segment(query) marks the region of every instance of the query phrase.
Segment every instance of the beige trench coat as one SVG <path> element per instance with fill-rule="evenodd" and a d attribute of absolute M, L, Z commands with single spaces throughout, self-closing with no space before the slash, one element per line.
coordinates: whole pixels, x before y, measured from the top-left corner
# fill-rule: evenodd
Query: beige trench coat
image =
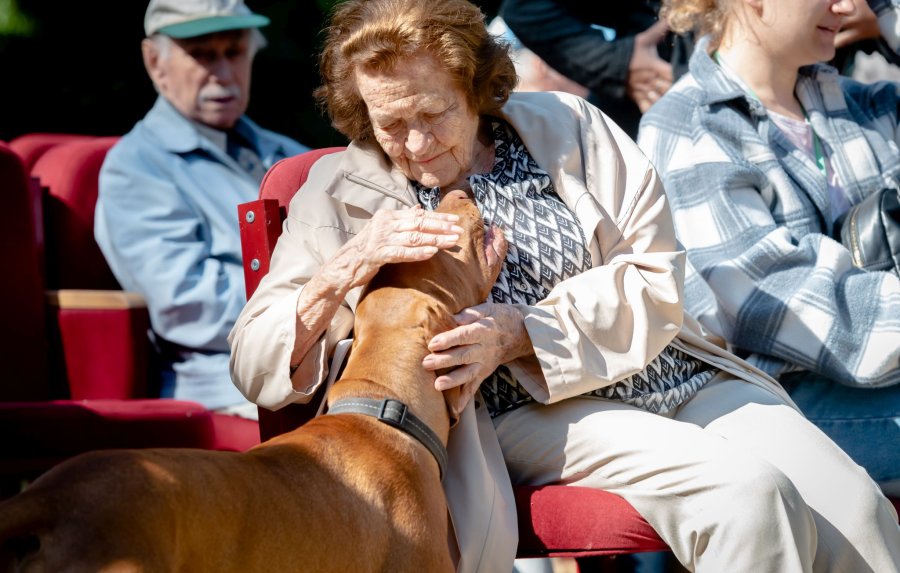
<path fill-rule="evenodd" d="M 746 380 L 767 388 L 788 403 L 793 403 L 773 379 L 729 353 L 723 341 L 704 334 L 697 322 L 683 315 L 681 300 L 685 258 L 676 241 L 670 211 L 657 173 L 632 141 L 598 110 L 576 96 L 554 93 L 514 93 L 502 111 L 540 166 L 547 170 L 561 199 L 576 213 L 587 238 L 594 268 L 556 286 L 546 299 L 535 306 L 519 306 L 538 359 L 508 365 L 536 400 L 551 403 L 611 384 L 643 369 L 668 343 Z M 231 331 L 233 381 L 250 401 L 274 410 L 292 402 L 306 402 L 327 377 L 330 357 L 337 342 L 351 333 L 359 289 L 350 292 L 325 335 L 304 359 L 291 381 L 289 372 L 298 297 L 305 283 L 350 237 L 359 232 L 376 210 L 411 207 L 417 203 L 415 193 L 404 175 L 392 167 L 380 149 L 351 144 L 346 151 L 318 159 L 307 181 L 293 199 L 268 272 Z M 492 424 L 484 409 L 470 404 L 449 439 L 450 469 L 444 481 L 461 556 L 458 571 L 510 571 L 517 543 L 515 507 L 509 480 Z"/>

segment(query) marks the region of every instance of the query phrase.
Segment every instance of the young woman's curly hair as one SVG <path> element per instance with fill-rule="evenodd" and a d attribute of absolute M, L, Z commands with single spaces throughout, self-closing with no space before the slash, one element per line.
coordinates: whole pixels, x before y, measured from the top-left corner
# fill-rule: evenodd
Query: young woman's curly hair
<path fill-rule="evenodd" d="M 364 141 L 374 136 L 365 104 L 359 94 L 355 82 L 355 70 L 359 68 L 385 72 L 402 65 L 405 59 L 427 53 L 454 79 L 456 86 L 465 93 L 470 106 L 478 114 L 496 114 L 507 100 L 517 81 L 516 73 L 508 52 L 508 46 L 488 33 L 481 10 L 465 0 L 350 0 L 338 4 L 332 15 L 320 61 L 322 84 L 314 93 L 320 105 L 324 106 L 335 128 L 351 140 Z"/>
<path fill-rule="evenodd" d="M 728 0 L 664 0 L 660 13 L 660 18 L 666 21 L 670 29 L 677 33 L 693 32 L 698 36 L 711 35 L 711 46 L 717 46 L 721 40 L 723 31 Z"/>

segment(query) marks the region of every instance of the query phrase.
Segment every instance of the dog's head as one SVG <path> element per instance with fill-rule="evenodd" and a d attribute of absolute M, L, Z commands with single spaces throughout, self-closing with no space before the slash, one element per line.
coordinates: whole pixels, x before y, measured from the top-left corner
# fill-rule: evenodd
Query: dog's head
<path fill-rule="evenodd" d="M 430 262 L 428 271 L 436 282 L 441 282 L 455 295 L 453 303 L 449 305 L 454 313 L 468 307 L 482 303 L 487 299 L 500 271 L 507 249 L 507 243 L 499 228 L 485 229 L 483 220 L 474 201 L 463 191 L 457 190 L 446 193 L 440 203 L 437 212 L 456 214 L 459 218 L 458 225 L 464 229 L 456 247 L 438 252 Z"/>
<path fill-rule="evenodd" d="M 420 262 L 389 264 L 384 266 L 369 283 L 363 298 L 367 298 L 377 291 L 387 289 L 396 293 L 398 289 L 403 289 L 407 305 L 413 305 L 416 299 L 413 290 L 440 304 L 430 310 L 452 315 L 486 300 L 497 277 L 506 254 L 507 244 L 501 231 L 496 228 L 485 230 L 482 218 L 473 200 L 464 191 L 456 190 L 447 193 L 441 201 L 437 212 L 456 214 L 459 218 L 457 225 L 463 229 L 456 247 L 439 251 L 432 258 Z"/>
<path fill-rule="evenodd" d="M 455 247 L 439 251 L 427 261 L 384 265 L 370 282 L 358 306 L 355 337 L 359 340 L 379 336 L 386 332 L 420 333 L 407 339 L 405 343 L 417 345 L 420 361 L 427 353 L 427 344 L 433 336 L 456 326 L 453 315 L 464 309 L 485 302 L 496 280 L 506 255 L 507 243 L 499 229 L 495 228 L 485 230 L 483 219 L 474 202 L 465 192 L 457 190 L 446 193 L 438 208 L 439 212 L 456 214 L 459 218 L 457 223 L 463 230 Z M 443 392 L 452 424 L 458 416 L 459 388 Z"/>

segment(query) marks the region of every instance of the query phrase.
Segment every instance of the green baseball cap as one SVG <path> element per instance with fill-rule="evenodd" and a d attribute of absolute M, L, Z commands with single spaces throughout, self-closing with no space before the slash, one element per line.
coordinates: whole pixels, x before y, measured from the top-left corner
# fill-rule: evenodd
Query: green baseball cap
<path fill-rule="evenodd" d="M 144 25 L 147 37 L 159 33 L 178 39 L 189 38 L 223 31 L 262 27 L 271 23 L 267 17 L 251 12 L 242 0 L 151 0 L 147 8 Z"/>

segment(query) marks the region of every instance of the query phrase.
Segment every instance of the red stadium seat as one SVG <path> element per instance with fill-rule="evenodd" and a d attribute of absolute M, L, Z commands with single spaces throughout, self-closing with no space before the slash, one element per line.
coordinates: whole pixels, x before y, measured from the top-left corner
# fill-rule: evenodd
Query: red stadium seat
<path fill-rule="evenodd" d="M 515 487 L 519 526 L 518 557 L 593 557 L 652 551 L 666 551 L 668 547 L 640 515 L 622 498 L 604 491 L 574 486 L 549 485 L 538 487 Z M 248 299 L 253 294 L 262 276 L 268 271 L 271 252 L 282 229 L 281 225 L 291 198 L 304 182 L 313 163 L 323 155 L 344 149 L 339 147 L 315 150 L 279 161 L 269 171 L 262 182 L 259 199 L 238 206 Z M 315 416 L 321 396 L 307 404 L 293 404 L 273 412 L 260 407 L 260 432 L 263 440 L 293 429 Z"/>
<path fill-rule="evenodd" d="M 45 202 L 47 277 L 49 288 L 119 290 L 119 286 L 94 239 L 93 231 L 94 211 L 98 194 L 98 179 L 101 166 L 109 149 L 118 141 L 119 137 L 98 137 L 86 139 L 79 139 L 57 145 L 47 150 L 37 161 L 30 172 L 48 189 Z"/>
<path fill-rule="evenodd" d="M 27 400 L 44 398 L 48 393 L 48 342 L 46 328 L 43 267 L 42 220 L 40 213 L 39 190 L 37 182 L 29 177 L 19 156 L 5 144 L 0 143 L 0 205 L 7 217 L 0 229 L 0 256 L 7 266 L 6 280 L 2 281 L 3 297 L 6 301 L 4 312 L 0 314 L 0 361 L 3 365 L 0 387 L 0 400 Z"/>
<path fill-rule="evenodd" d="M 7 221 L 0 229 L 0 250 L 11 271 L 0 287 L 7 308 L 0 315 L 0 357 L 5 365 L 0 380 L 0 497 L 15 493 L 20 479 L 30 479 L 65 458 L 89 450 L 112 447 L 194 447 L 241 451 L 260 442 L 257 422 L 214 413 L 193 402 L 152 399 L 147 385 L 148 321 L 145 306 L 139 296 L 117 290 L 85 290 L 68 288 L 47 293 L 44 273 L 44 236 L 53 237 L 59 229 L 43 223 L 42 194 L 38 181 L 29 177 L 20 156 L 0 142 L 0 188 Z M 96 201 L 96 180 L 91 181 L 84 164 L 71 160 L 73 156 L 85 157 L 96 173 L 102 161 L 95 150 L 108 148 L 109 140 L 74 141 L 50 149 L 40 161 L 48 161 L 42 172 L 58 190 L 80 178 L 90 188 Z M 92 229 L 62 221 L 61 228 L 91 233 L 91 239 L 64 245 L 73 272 L 78 272 L 78 261 L 85 257 L 71 246 L 92 244 Z M 51 156 L 57 149 L 71 145 L 87 145 L 86 151 L 68 150 L 58 165 Z M 93 206 L 80 205 L 69 212 L 73 217 L 89 213 L 92 226 Z M 60 368 L 47 372 L 47 364 L 61 364 Z M 66 165 L 73 170 L 68 177 L 62 168 Z"/>
<path fill-rule="evenodd" d="M 21 157 L 28 173 L 32 168 L 39 158 L 48 150 L 57 145 L 73 141 L 92 139 L 94 136 L 88 135 L 61 133 L 44 133 L 37 132 L 20 135 L 9 142 L 9 146 Z"/>

